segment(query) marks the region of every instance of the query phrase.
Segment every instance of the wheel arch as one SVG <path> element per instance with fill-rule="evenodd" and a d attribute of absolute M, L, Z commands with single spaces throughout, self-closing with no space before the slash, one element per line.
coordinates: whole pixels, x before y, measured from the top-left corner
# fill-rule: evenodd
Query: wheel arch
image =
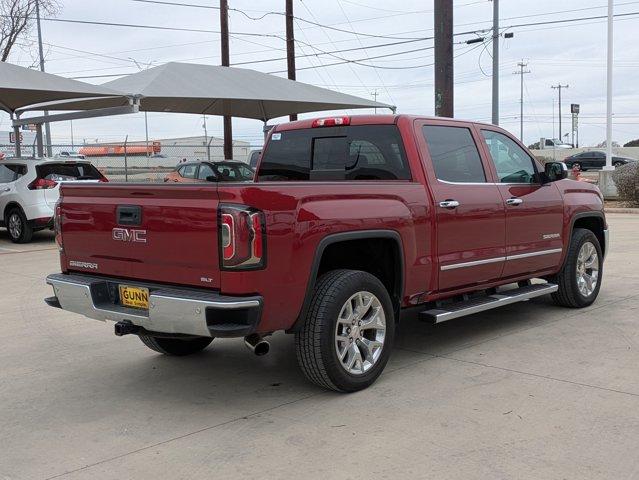
<path fill-rule="evenodd" d="M 25 214 L 24 210 L 18 202 L 14 200 L 8 202 L 4 209 L 2 213 L 2 221 L 5 221 L 8 214 L 13 208 L 17 208 L 24 214 Z M 26 219 L 26 214 L 25 217 Z"/>
<path fill-rule="evenodd" d="M 310 304 L 317 280 L 326 269 L 331 267 L 350 268 L 366 271 L 379 278 L 388 290 L 394 307 L 395 321 L 399 321 L 399 315 L 404 287 L 404 257 L 401 236 L 396 230 L 366 230 L 362 231 L 346 232 L 331 234 L 321 239 L 316 248 L 310 271 L 304 298 L 300 312 L 294 324 L 287 332 L 291 333 L 298 330 L 304 320 Z M 392 246 L 391 250 L 383 254 L 386 260 L 390 259 L 394 260 L 389 268 L 392 268 L 392 280 L 386 275 L 381 275 L 372 268 L 362 268 L 362 264 L 353 259 L 345 264 L 334 265 L 330 262 L 337 261 L 333 254 L 339 246 L 351 252 L 366 245 L 373 247 L 373 242 L 381 245 Z"/>
<path fill-rule="evenodd" d="M 576 228 L 583 228 L 592 231 L 599 241 L 602 252 L 602 255 L 606 255 L 609 245 L 607 245 L 607 239 L 605 234 L 606 224 L 603 212 L 595 211 L 583 212 L 575 214 L 572 218 L 569 233 L 569 240 Z M 568 260 L 565 257 L 563 264 Z"/>

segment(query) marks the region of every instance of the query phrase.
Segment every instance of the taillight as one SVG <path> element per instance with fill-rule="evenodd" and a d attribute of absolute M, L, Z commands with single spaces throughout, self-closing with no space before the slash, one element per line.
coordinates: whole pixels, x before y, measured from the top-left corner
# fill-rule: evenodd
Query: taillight
<path fill-rule="evenodd" d="M 63 254 L 64 248 L 63 250 L 62 234 L 61 227 L 62 229 L 61 207 L 61 203 L 62 197 L 60 197 L 56 203 L 54 210 L 54 226 L 55 240 L 58 246 L 59 252 Z"/>
<path fill-rule="evenodd" d="M 313 128 L 319 127 L 340 126 L 345 126 L 350 125 L 350 117 L 346 116 L 340 117 L 334 117 L 315 119 L 312 123 Z"/>
<path fill-rule="evenodd" d="M 57 182 L 48 179 L 38 178 L 32 182 L 28 185 L 28 189 L 32 190 L 49 189 L 57 187 Z"/>
<path fill-rule="evenodd" d="M 263 212 L 249 207 L 232 205 L 219 205 L 220 266 L 224 269 L 259 269 L 265 267 L 265 218 Z"/>

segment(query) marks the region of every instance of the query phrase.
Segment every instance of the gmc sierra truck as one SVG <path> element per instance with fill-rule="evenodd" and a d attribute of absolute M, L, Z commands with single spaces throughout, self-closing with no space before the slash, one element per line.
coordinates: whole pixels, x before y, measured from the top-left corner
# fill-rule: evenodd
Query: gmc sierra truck
<path fill-rule="evenodd" d="M 600 289 L 608 234 L 601 193 L 592 185 L 567 179 L 565 165 L 557 163 L 540 164 L 516 138 L 497 126 L 439 118 L 378 115 L 323 118 L 280 124 L 270 131 L 254 182 L 186 184 L 65 184 L 56 210 L 55 227 L 62 272 L 46 277 L 55 294 L 46 303 L 93 319 L 114 321 L 116 335 L 135 334 L 151 349 L 166 355 L 190 355 L 207 347 L 215 337 L 242 337 L 255 354 L 265 354 L 270 346 L 263 338 L 280 329 L 294 335 L 298 362 L 307 378 L 325 388 L 348 392 L 368 387 L 377 379 L 389 359 L 398 322 L 409 314 L 436 323 L 548 294 L 561 306 L 580 308 L 594 303 Z"/>

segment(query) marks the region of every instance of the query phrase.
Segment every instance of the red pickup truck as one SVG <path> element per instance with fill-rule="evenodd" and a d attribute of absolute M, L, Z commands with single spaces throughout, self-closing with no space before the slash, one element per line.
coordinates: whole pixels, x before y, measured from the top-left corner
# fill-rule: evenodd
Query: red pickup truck
<path fill-rule="evenodd" d="M 601 287 L 603 260 L 609 242 L 602 197 L 596 186 L 568 180 L 562 163 L 540 164 L 517 139 L 496 126 L 449 119 L 391 115 L 323 118 L 277 125 L 270 133 L 253 183 L 64 185 L 55 218 L 62 272 L 46 278 L 56 295 L 46 299 L 47 304 L 96 319 L 115 321 L 116 335 L 135 334 L 152 350 L 171 355 L 188 355 L 206 348 L 215 337 L 242 337 L 258 355 L 269 351 L 265 336 L 280 330 L 294 334 L 298 361 L 307 378 L 321 386 L 340 391 L 356 391 L 372 384 L 387 364 L 398 322 L 406 315 L 418 315 L 426 321 L 440 322 L 550 293 L 559 305 L 582 308 L 594 302 Z"/>

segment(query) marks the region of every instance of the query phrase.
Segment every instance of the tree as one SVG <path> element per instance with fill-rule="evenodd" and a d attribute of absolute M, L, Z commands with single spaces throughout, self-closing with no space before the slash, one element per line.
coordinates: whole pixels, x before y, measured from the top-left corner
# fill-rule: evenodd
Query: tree
<path fill-rule="evenodd" d="M 29 33 L 35 22 L 36 16 L 36 6 L 39 2 L 40 13 L 42 16 L 47 15 L 53 15 L 57 13 L 60 7 L 58 0 L 0 0 L 0 61 L 6 61 L 19 39 Z"/>
<path fill-rule="evenodd" d="M 639 147 L 639 139 L 635 139 L 630 141 L 625 144 L 624 143 L 624 147 Z"/>

